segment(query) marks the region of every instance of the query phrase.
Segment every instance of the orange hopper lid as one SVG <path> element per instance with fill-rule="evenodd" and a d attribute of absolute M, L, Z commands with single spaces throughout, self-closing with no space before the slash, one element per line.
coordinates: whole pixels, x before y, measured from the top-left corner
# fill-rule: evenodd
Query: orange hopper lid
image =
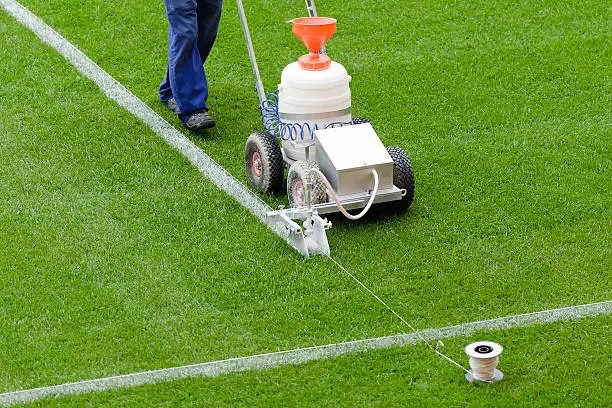
<path fill-rule="evenodd" d="M 303 17 L 292 20 L 292 31 L 304 44 L 308 49 L 311 52 L 298 58 L 298 63 L 301 68 L 307 70 L 323 70 L 331 67 L 331 59 L 326 55 L 319 53 L 327 41 L 333 36 L 336 31 L 336 19 L 325 17 Z"/>

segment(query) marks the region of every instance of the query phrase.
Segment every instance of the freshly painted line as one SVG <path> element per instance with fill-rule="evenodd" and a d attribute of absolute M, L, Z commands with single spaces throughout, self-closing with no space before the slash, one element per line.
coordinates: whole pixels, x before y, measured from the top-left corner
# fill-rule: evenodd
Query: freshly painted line
<path fill-rule="evenodd" d="M 254 370 L 264 370 L 283 365 L 296 364 L 325 359 L 358 352 L 417 344 L 425 340 L 430 341 L 446 338 L 466 337 L 480 331 L 488 331 L 501 330 L 582 318 L 608 314 L 612 313 L 612 300 L 604 302 L 568 307 L 474 322 L 440 328 L 428 329 L 418 332 L 305 348 L 222 360 L 185 366 L 129 374 L 83 381 L 0 394 L 0 405 L 9 406 L 21 403 L 28 403 L 44 398 L 66 395 L 73 395 L 119 389 L 195 377 L 213 377 L 230 373 Z"/>
<path fill-rule="evenodd" d="M 294 246 L 288 238 L 288 232 L 284 226 L 269 219 L 266 214 L 271 208 L 198 147 L 121 84 L 113 78 L 82 52 L 44 22 L 15 0 L 0 0 L 0 6 L 21 23 L 28 28 L 44 42 L 56 50 L 63 56 L 82 74 L 96 83 L 103 93 L 141 120 L 170 145 L 179 151 L 194 165 L 199 169 L 202 174 L 256 216 L 278 235 L 287 241 L 289 245 Z"/>

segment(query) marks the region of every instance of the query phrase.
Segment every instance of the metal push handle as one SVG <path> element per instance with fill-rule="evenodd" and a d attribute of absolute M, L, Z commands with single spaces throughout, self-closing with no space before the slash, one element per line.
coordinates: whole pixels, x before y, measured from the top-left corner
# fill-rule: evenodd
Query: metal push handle
<path fill-rule="evenodd" d="M 308 13 L 310 17 L 316 17 L 317 15 L 316 8 L 312 0 L 305 0 Z"/>
<path fill-rule="evenodd" d="M 253 72 L 255 78 L 256 86 L 257 91 L 260 104 L 264 102 L 267 98 L 261 78 L 259 69 L 257 63 L 251 38 L 245 13 L 243 5 L 241 0 L 237 0 L 237 5 L 240 18 L 248 50 Z"/>
<path fill-rule="evenodd" d="M 237 0 L 237 6 L 241 23 L 243 30 L 251 63 L 252 69 L 255 79 L 256 84 L 255 84 L 259 100 L 261 104 L 267 99 L 257 62 L 253 46 L 243 5 L 242 0 Z M 308 13 L 310 17 L 316 17 L 317 15 L 316 7 L 313 0 L 305 0 Z M 321 54 L 326 54 L 325 45 L 320 51 Z"/>

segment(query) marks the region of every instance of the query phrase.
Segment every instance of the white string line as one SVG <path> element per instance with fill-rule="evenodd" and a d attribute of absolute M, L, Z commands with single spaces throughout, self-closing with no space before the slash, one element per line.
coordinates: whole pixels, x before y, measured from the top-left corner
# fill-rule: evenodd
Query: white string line
<path fill-rule="evenodd" d="M 584 318 L 612 314 L 612 300 L 602 302 L 554 309 L 473 322 L 403 334 L 283 351 L 215 361 L 204 363 L 121 375 L 4 393 L 0 395 L 0 406 L 9 406 L 22 403 L 29 403 L 44 398 L 73 395 L 134 387 L 147 384 L 166 382 L 195 377 L 212 377 L 237 372 L 269 369 L 284 365 L 293 365 L 367 351 L 412 345 L 435 339 L 463 337 L 471 337 L 475 332 L 501 330 Z"/>
<path fill-rule="evenodd" d="M 395 316 L 408 327 L 412 330 L 412 332 L 419 336 L 421 339 L 432 351 L 458 367 L 467 373 L 470 371 L 460 364 L 449 357 L 442 353 L 436 348 L 435 348 L 422 336 L 421 332 L 414 327 L 410 324 L 400 315 L 364 284 L 344 267 L 333 258 L 329 255 L 326 255 L 331 261 L 349 276 L 371 295 L 379 302 L 383 305 Z"/>
<path fill-rule="evenodd" d="M 253 214 L 290 245 L 295 248 L 290 239 L 287 229 L 277 221 L 270 219 L 266 213 L 272 209 L 259 197 L 255 194 L 192 142 L 182 133 L 176 129 L 141 100 L 111 76 L 71 43 L 17 1 L 13 0 L 0 0 L 0 6 L 24 26 L 28 28 L 44 42 L 53 48 L 71 63 L 80 73 L 94 82 L 104 94 L 143 122 L 160 137 L 177 150 L 195 166 L 202 174 Z"/>

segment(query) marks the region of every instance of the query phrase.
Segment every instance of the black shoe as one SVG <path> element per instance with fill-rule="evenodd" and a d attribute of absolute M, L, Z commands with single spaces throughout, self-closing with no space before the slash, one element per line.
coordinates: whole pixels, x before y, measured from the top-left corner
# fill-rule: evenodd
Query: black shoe
<path fill-rule="evenodd" d="M 192 131 L 197 132 L 201 131 L 205 129 L 211 128 L 215 126 L 215 122 L 209 114 L 205 111 L 201 111 L 194 114 L 188 118 L 184 125 L 188 129 Z"/>
<path fill-rule="evenodd" d="M 162 101 L 167 107 L 169 109 L 175 113 L 177 115 L 181 113 L 179 108 L 174 98 L 171 98 L 166 101 Z"/>

